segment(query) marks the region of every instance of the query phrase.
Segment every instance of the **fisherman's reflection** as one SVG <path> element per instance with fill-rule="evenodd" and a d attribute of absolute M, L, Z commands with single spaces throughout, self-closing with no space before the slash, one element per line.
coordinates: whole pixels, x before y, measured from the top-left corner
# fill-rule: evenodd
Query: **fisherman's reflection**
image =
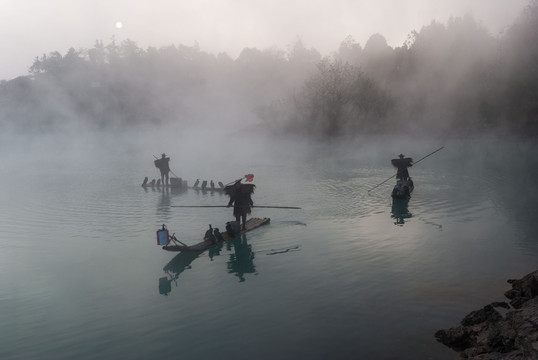
<path fill-rule="evenodd" d="M 255 266 L 253 261 L 255 256 L 251 246 L 247 241 L 246 235 L 242 234 L 226 242 L 226 250 L 230 252 L 229 259 L 226 263 L 228 272 L 238 277 L 240 282 L 246 281 L 244 274 L 256 274 Z M 177 280 L 181 273 L 188 269 L 191 269 L 191 263 L 205 252 L 201 252 L 181 252 L 172 259 L 163 269 L 167 276 L 159 278 L 159 293 L 163 295 L 168 295 L 172 290 L 172 283 L 177 284 Z M 208 250 L 208 254 L 211 261 L 216 256 L 220 255 L 224 244 L 222 243 L 212 247 Z"/>
<path fill-rule="evenodd" d="M 409 212 L 408 207 L 409 199 L 393 199 L 392 204 L 391 218 L 395 220 L 394 224 L 398 226 L 402 226 L 405 224 L 405 220 L 411 218 L 412 214 Z"/>
<path fill-rule="evenodd" d="M 161 189 L 161 196 L 159 205 L 162 206 L 170 206 L 171 204 L 171 200 L 170 191 L 168 187 L 164 187 L 166 188 Z"/>
<path fill-rule="evenodd" d="M 238 277 L 240 282 L 242 282 L 246 280 L 244 276 L 246 274 L 256 273 L 255 265 L 253 261 L 255 256 L 251 246 L 247 241 L 246 235 L 242 233 L 242 235 L 233 239 L 228 242 L 227 247 L 230 251 L 233 246 L 233 253 L 230 254 L 229 260 L 227 263 L 228 272 L 234 274 Z"/>
<path fill-rule="evenodd" d="M 164 213 L 168 214 L 171 212 L 172 198 L 181 194 L 187 190 L 179 188 L 178 189 L 167 187 L 159 187 L 156 191 L 160 192 L 161 194 L 159 198 L 157 208 L 160 214 Z"/>

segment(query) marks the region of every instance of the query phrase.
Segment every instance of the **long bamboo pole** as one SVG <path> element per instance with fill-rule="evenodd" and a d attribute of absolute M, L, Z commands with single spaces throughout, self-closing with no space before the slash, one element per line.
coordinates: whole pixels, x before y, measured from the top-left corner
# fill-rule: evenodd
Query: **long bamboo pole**
<path fill-rule="evenodd" d="M 188 208 L 223 208 L 232 207 L 234 206 L 220 205 L 171 205 L 171 207 Z M 255 208 L 266 208 L 285 209 L 301 209 L 301 207 L 287 206 L 269 206 L 255 205 L 250 207 Z"/>
<path fill-rule="evenodd" d="M 413 165 L 415 165 L 419 162 L 430 156 L 439 151 L 443 149 L 444 147 L 443 145 L 442 147 L 434 151 L 427 155 L 415 162 L 413 162 Z"/>
<path fill-rule="evenodd" d="M 444 146 L 432 152 L 415 162 L 413 162 L 413 165 L 415 165 L 426 158 L 443 149 L 444 147 Z M 387 179 L 373 187 L 372 189 L 368 190 L 368 193 L 378 187 L 396 176 L 396 174 L 393 175 Z"/>

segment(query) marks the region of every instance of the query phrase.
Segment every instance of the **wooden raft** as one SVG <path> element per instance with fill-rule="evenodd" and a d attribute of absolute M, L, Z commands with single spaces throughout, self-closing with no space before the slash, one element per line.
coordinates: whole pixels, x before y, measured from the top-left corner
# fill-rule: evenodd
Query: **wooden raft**
<path fill-rule="evenodd" d="M 244 233 L 248 232 L 270 222 L 270 218 L 251 218 L 247 220 L 245 226 L 246 230 L 242 230 L 237 235 L 231 236 L 226 232 L 225 228 L 221 232 L 223 239 L 222 241 L 218 241 L 214 243 L 208 240 L 203 241 L 196 244 L 192 245 L 169 244 L 162 247 L 165 251 L 180 252 L 190 252 L 203 251 L 213 246 L 229 240 Z"/>

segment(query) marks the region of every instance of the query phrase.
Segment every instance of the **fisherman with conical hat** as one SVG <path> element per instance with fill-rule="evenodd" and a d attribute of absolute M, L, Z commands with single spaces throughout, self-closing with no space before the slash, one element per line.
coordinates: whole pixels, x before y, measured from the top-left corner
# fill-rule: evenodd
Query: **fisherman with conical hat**
<path fill-rule="evenodd" d="M 224 189 L 225 193 L 231 198 L 227 206 L 229 207 L 234 206 L 233 214 L 236 218 L 236 222 L 240 225 L 242 230 L 246 230 L 246 220 L 247 214 L 251 214 L 251 207 L 253 206 L 253 202 L 251 196 L 254 192 L 255 186 L 254 184 L 242 184 L 240 179 L 234 182 L 234 184 L 226 186 Z"/>
<path fill-rule="evenodd" d="M 408 167 L 411 167 L 413 162 L 412 158 L 406 158 L 403 154 L 399 154 L 399 159 L 392 159 L 391 162 L 393 166 L 397 168 L 397 172 L 396 177 L 399 180 L 408 180 L 409 176 Z"/>
<path fill-rule="evenodd" d="M 160 170 L 161 176 L 161 182 L 164 186 L 168 186 L 169 184 L 169 174 L 170 170 L 169 163 L 170 159 L 168 156 L 167 158 L 165 153 L 163 153 L 161 158 L 154 161 L 155 166 Z M 165 181 L 166 178 L 166 183 Z"/>

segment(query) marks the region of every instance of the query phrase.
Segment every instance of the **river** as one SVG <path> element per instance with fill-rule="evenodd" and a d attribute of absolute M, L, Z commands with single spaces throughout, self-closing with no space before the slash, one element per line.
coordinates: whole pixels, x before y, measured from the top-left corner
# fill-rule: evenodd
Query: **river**
<path fill-rule="evenodd" d="M 457 359 L 457 354 L 434 340 L 434 331 L 457 325 L 466 314 L 494 301 L 503 301 L 509 278 L 519 278 L 537 268 L 537 147 L 533 142 L 495 139 L 434 140 L 367 138 L 351 143 L 330 145 L 234 134 L 228 138 L 165 131 L 53 136 L 2 137 L 0 173 L 5 184 L 0 191 L 0 359 L 108 359 L 112 358 L 259 359 Z M 255 208 L 251 216 L 272 218 L 270 223 L 224 245 L 199 254 L 189 255 L 165 252 L 156 243 L 156 231 L 163 224 L 183 242 L 193 244 L 200 241 L 209 224 L 221 228 L 233 217 L 231 208 L 178 208 L 173 205 L 226 205 L 227 197 L 220 193 L 141 188 L 143 177 L 158 178 L 152 159 L 163 151 L 170 155 L 172 172 L 192 184 L 196 179 L 229 182 L 253 172 L 256 189 L 253 199 L 256 205 L 299 206 L 300 210 Z M 394 205 L 390 196 L 394 178 L 371 190 L 395 173 L 389 160 L 402 153 L 417 160 L 444 145 L 444 149 L 409 169 L 416 185 L 410 201 Z"/>

